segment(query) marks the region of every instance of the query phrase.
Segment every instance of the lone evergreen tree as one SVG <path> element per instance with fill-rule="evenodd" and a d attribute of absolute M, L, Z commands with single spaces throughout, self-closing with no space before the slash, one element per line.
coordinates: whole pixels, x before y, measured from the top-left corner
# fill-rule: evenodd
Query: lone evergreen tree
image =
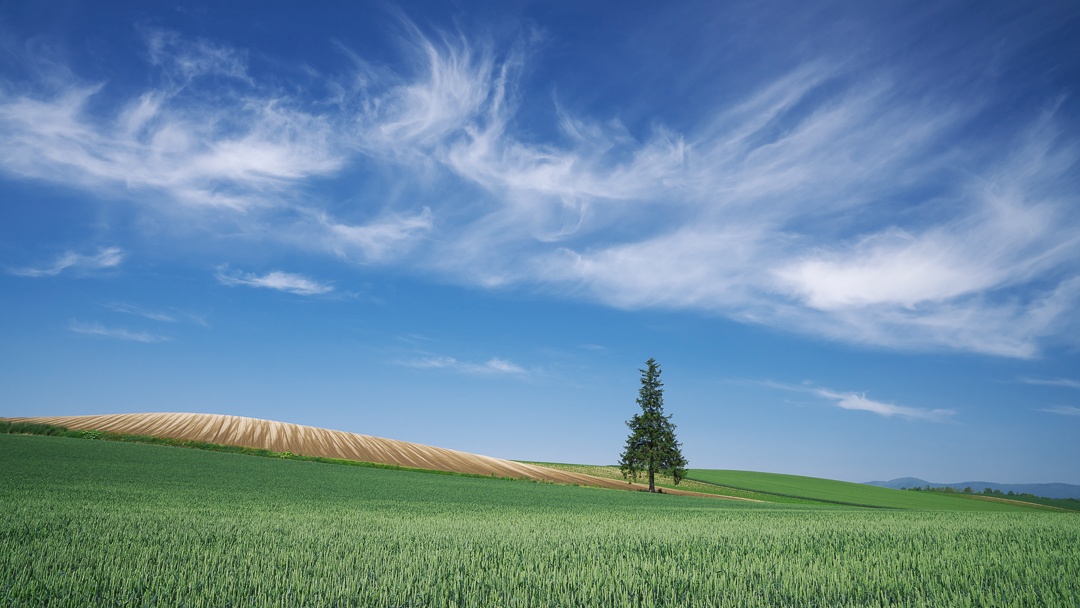
<path fill-rule="evenodd" d="M 672 476 L 676 485 L 683 479 L 687 462 L 681 454 L 681 445 L 675 438 L 675 425 L 670 421 L 671 415 L 665 416 L 663 410 L 663 385 L 660 380 L 661 367 L 653 357 L 646 362 L 647 369 L 641 370 L 641 386 L 637 402 L 642 411 L 626 422 L 631 431 L 620 459 L 620 468 L 624 477 L 635 481 L 640 473 L 648 473 L 649 492 L 656 492 L 654 475 L 658 472 Z"/>

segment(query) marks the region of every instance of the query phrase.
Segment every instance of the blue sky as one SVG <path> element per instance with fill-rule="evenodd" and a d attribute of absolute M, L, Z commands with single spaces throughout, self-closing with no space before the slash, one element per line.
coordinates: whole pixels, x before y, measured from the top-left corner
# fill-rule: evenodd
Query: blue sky
<path fill-rule="evenodd" d="M 621 451 L 645 359 L 662 363 L 666 402 L 692 467 L 774 471 L 860 481 L 913 475 L 937 481 L 1080 482 L 1080 100 L 1080 10 L 1075 3 L 653 3 L 441 2 L 313 4 L 252 2 L 185 3 L 183 9 L 144 2 L 44 2 L 0 4 L 0 416 L 188 410 L 247 415 L 351 431 L 518 459 L 612 464 Z"/>

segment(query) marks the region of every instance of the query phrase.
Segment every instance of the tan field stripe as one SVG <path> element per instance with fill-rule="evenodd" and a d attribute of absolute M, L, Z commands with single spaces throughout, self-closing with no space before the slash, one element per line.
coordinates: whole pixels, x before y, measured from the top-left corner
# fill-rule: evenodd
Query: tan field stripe
<path fill-rule="evenodd" d="M 10 418 L 6 420 L 31 422 L 62 426 L 76 430 L 93 430 L 168 438 L 263 449 L 305 455 L 490 476 L 520 478 L 563 484 L 590 486 L 627 490 L 640 490 L 645 486 L 609 479 L 408 442 L 301 425 L 231 415 L 183 413 L 142 413 L 130 414 Z M 665 488 L 664 493 L 722 498 L 714 495 Z"/>

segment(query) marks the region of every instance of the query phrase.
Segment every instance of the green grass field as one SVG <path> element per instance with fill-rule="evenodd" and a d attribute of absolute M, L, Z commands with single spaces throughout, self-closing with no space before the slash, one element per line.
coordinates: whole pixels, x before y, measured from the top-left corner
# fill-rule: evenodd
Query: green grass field
<path fill-rule="evenodd" d="M 660 488 L 674 488 L 726 497 L 747 499 L 786 504 L 823 504 L 819 501 L 792 497 L 780 496 L 747 490 L 739 489 L 708 483 L 684 479 L 677 485 L 670 476 L 657 475 L 655 479 L 655 485 Z M 625 480 L 618 466 L 602 465 L 587 465 L 560 463 L 536 462 L 529 463 L 557 469 L 611 479 Z M 647 478 L 639 478 L 638 483 L 647 483 Z"/>
<path fill-rule="evenodd" d="M 695 481 L 786 497 L 794 497 L 827 503 L 878 508 L 957 511 L 991 511 L 995 512 L 1024 511 L 1041 508 L 1039 505 L 1005 501 L 986 500 L 972 495 L 901 491 L 855 483 L 800 476 L 743 471 L 692 469 L 687 471 L 687 479 Z"/>
<path fill-rule="evenodd" d="M 6 606 L 666 606 L 1078 605 L 1080 596 L 1080 516 L 1048 512 L 978 513 L 856 509 L 751 503 L 343 466 L 146 445 L 63 438 L 0 435 L 0 601 Z"/>
<path fill-rule="evenodd" d="M 1062 508 L 1050 500 L 1041 503 L 1013 501 L 989 500 L 976 496 L 957 494 L 904 492 L 860 484 L 808 477 L 741 471 L 691 469 L 678 485 L 669 477 L 657 475 L 656 486 L 663 488 L 676 488 L 728 497 L 747 498 L 764 502 L 842 507 L 884 508 L 959 511 L 1026 511 L 1046 506 Z M 544 466 L 613 479 L 623 479 L 617 466 L 606 466 L 535 462 Z"/>

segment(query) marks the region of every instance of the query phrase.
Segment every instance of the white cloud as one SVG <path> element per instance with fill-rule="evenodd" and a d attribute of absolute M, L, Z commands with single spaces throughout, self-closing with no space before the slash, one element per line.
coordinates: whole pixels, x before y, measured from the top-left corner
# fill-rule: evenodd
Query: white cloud
<path fill-rule="evenodd" d="M 393 215 L 383 220 L 363 225 L 349 225 L 337 222 L 324 215 L 319 219 L 326 232 L 326 248 L 344 257 L 356 257 L 349 254 L 359 252 L 361 260 L 380 261 L 411 246 L 419 236 L 432 230 L 434 224 L 432 211 L 425 206 L 420 214 L 409 216 Z"/>
<path fill-rule="evenodd" d="M 934 421 L 942 421 L 954 415 L 956 411 L 945 409 L 930 409 L 902 406 L 871 400 L 863 394 L 852 392 L 839 392 L 821 388 L 817 388 L 810 391 L 819 396 L 834 401 L 836 406 L 848 410 L 868 411 L 886 417 L 896 416 L 911 419 L 920 419 Z"/>
<path fill-rule="evenodd" d="M 494 357 L 483 363 L 473 363 L 460 361 L 452 357 L 444 356 L 429 356 L 403 362 L 403 365 L 419 369 L 447 369 L 477 375 L 524 375 L 528 373 L 525 369 L 514 363 L 504 359 Z"/>
<path fill-rule="evenodd" d="M 147 310 L 134 305 L 123 303 L 113 303 L 106 306 L 111 311 L 120 313 L 133 315 L 160 322 L 177 323 L 177 318 L 173 314 Z"/>
<path fill-rule="evenodd" d="M 189 84 L 194 79 L 205 76 L 223 76 L 251 83 L 251 79 L 247 73 L 247 60 L 244 53 L 237 50 L 217 45 L 205 40 L 188 41 L 175 32 L 156 29 L 144 30 L 150 63 L 164 67 L 164 73 L 180 81 L 177 86 Z"/>
<path fill-rule="evenodd" d="M 838 391 L 826 388 L 816 387 L 809 384 L 799 385 L 792 385 L 768 381 L 759 383 L 770 388 L 812 394 L 830 401 L 837 407 L 848 410 L 870 412 L 885 417 L 897 417 L 915 420 L 923 420 L 939 422 L 949 420 L 956 412 L 950 409 L 930 409 L 897 405 L 870 399 L 865 394 L 851 391 Z"/>
<path fill-rule="evenodd" d="M 773 270 L 781 285 L 816 310 L 837 310 L 884 304 L 910 310 L 924 304 L 932 305 L 970 295 L 989 292 L 1028 282 L 1065 265 L 1077 254 L 1080 237 L 1070 229 L 1068 209 L 1061 206 L 1055 198 L 1039 191 L 1047 184 L 1060 184 L 1064 177 L 1061 159 L 1050 158 L 1043 144 L 1058 135 L 1050 130 L 1030 141 L 1000 170 L 1000 174 L 971 184 L 968 192 L 958 195 L 956 202 L 966 209 L 958 216 L 915 233 L 893 226 L 863 236 L 848 246 L 823 247 Z"/>
<path fill-rule="evenodd" d="M 519 366 L 507 360 L 496 358 L 491 358 L 480 368 L 483 370 L 490 370 L 491 372 L 509 374 L 524 374 L 525 370 Z"/>
<path fill-rule="evenodd" d="M 1080 407 L 1070 406 L 1057 406 L 1053 407 L 1040 409 L 1037 411 L 1069 416 L 1080 416 Z"/>
<path fill-rule="evenodd" d="M 109 310 L 118 313 L 136 316 L 155 321 L 166 323 L 189 323 L 208 328 L 208 323 L 204 315 L 195 314 L 172 309 L 168 312 L 147 309 L 128 303 L 114 302 L 103 306 Z"/>
<path fill-rule="evenodd" d="M 986 267 L 971 260 L 956 260 L 949 240 L 935 237 L 919 239 L 901 230 L 889 230 L 862 239 L 849 253 L 822 258 L 802 260 L 775 271 L 776 276 L 802 298 L 810 307 L 821 310 L 833 310 L 886 303 L 910 309 L 922 302 L 935 302 L 986 289 L 1000 281 L 998 269 Z"/>
<path fill-rule="evenodd" d="M 66 271 L 79 272 L 84 272 L 114 268 L 120 265 L 126 254 L 118 247 L 100 248 L 96 254 L 79 254 L 72 252 L 67 252 L 61 255 L 52 263 L 44 266 L 9 269 L 10 273 L 18 276 L 35 277 L 56 276 Z"/>
<path fill-rule="evenodd" d="M 1049 386 L 1056 386 L 1076 389 L 1080 389 L 1080 380 L 1069 379 L 1065 378 L 1047 379 L 1033 378 L 1025 377 L 1020 379 L 1020 381 L 1027 384 Z"/>
<path fill-rule="evenodd" d="M 277 271 L 273 271 L 261 276 L 251 273 L 229 273 L 223 271 L 215 275 L 219 282 L 228 286 L 243 286 L 272 289 L 305 296 L 320 295 L 333 291 L 333 287 L 313 280 L 298 274 Z"/>
<path fill-rule="evenodd" d="M 568 248 L 557 250 L 536 261 L 535 274 L 540 280 L 556 283 L 565 282 L 577 283 L 594 296 L 618 306 L 633 308 L 640 307 L 705 308 L 736 306 L 749 301 L 748 281 L 751 270 L 740 263 L 739 257 L 761 246 L 754 240 L 766 236 L 743 233 L 737 229 L 711 231 L 692 228 L 646 240 L 579 253 Z"/>
<path fill-rule="evenodd" d="M 491 86 L 495 64 L 490 53 L 475 50 L 469 43 L 437 45 L 430 40 L 418 36 L 412 41 L 416 48 L 418 63 L 425 66 L 415 80 L 404 82 L 393 87 L 378 99 L 373 111 L 365 117 L 369 122 L 370 131 L 366 133 L 365 143 L 388 144 L 392 149 L 400 151 L 410 146 L 428 147 L 441 145 L 447 136 L 452 135 L 469 124 L 494 92 Z"/>
<path fill-rule="evenodd" d="M 62 180 L 105 196 L 123 195 L 146 200 L 146 192 L 162 195 L 167 203 L 238 209 L 279 205 L 279 197 L 305 178 L 335 173 L 344 163 L 339 139 L 327 118 L 301 109 L 301 103 L 270 87 L 258 86 L 246 73 L 246 64 L 239 53 L 201 41 L 186 42 L 174 34 L 154 31 L 149 34 L 150 60 L 161 68 L 166 84 L 118 102 L 111 98 L 103 83 L 83 84 L 69 80 L 59 88 L 45 86 L 34 94 L 7 95 L 0 89 L 0 134 L 7 144 L 0 149 L 0 167 L 19 176 L 54 181 L 62 171 Z M 120 108 L 114 117 L 103 119 L 87 110 L 91 104 L 107 102 Z M 197 80 L 204 75 L 226 75 L 234 78 L 234 85 L 204 84 Z"/>
<path fill-rule="evenodd" d="M 154 343 L 168 341 L 168 337 L 141 331 L 133 331 L 121 328 L 112 328 L 104 326 L 96 322 L 86 323 L 73 320 L 68 323 L 70 331 L 85 335 L 98 336 L 122 340 L 146 343 Z"/>

